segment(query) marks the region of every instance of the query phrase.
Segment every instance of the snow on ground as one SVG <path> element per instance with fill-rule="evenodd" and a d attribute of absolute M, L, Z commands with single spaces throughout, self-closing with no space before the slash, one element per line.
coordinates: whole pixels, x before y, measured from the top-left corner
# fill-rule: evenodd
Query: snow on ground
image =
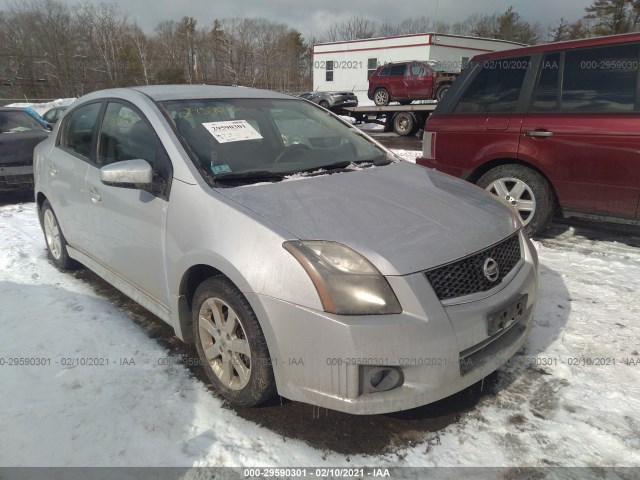
<path fill-rule="evenodd" d="M 541 259 L 541 287 L 534 328 L 524 350 L 501 369 L 495 394 L 482 397 L 477 406 L 444 429 L 417 437 L 421 440 L 376 456 L 346 455 L 320 450 L 242 419 L 180 365 L 164 365 L 170 354 L 131 319 L 131 315 L 72 274 L 58 272 L 47 259 L 34 203 L 0 206 L 0 440 L 0 466 L 463 466 L 640 466 L 640 303 L 640 239 L 628 242 L 622 237 L 591 240 L 580 230 L 556 228 L 555 236 L 535 242 Z M 45 365 L 15 366 L 15 359 L 26 357 L 31 364 L 42 358 Z M 75 364 L 79 359 L 97 359 L 98 366 Z"/>

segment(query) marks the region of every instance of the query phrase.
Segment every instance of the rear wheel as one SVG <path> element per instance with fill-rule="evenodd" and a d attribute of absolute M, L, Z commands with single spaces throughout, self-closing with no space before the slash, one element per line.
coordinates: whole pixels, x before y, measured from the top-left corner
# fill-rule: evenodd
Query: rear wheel
<path fill-rule="evenodd" d="M 552 190 L 547 180 L 534 170 L 520 165 L 501 165 L 490 170 L 477 181 L 477 185 L 501 198 L 511 205 L 519 215 L 527 232 L 531 236 L 537 235 L 546 229 L 552 218 L 555 206 L 555 202 Z"/>
<path fill-rule="evenodd" d="M 236 405 L 253 406 L 264 402 L 276 393 L 275 382 L 266 341 L 254 312 L 244 296 L 228 279 L 213 277 L 203 282 L 196 290 L 192 306 L 193 324 L 196 347 L 206 373 L 214 387 L 227 399 Z"/>
<path fill-rule="evenodd" d="M 379 88 L 374 92 L 374 96 L 373 97 L 375 105 L 380 106 L 384 106 L 388 105 L 390 101 L 390 97 L 389 94 L 385 88 Z"/>
<path fill-rule="evenodd" d="M 48 200 L 45 200 L 40 210 L 41 222 L 44 234 L 49 257 L 56 267 L 61 270 L 70 270 L 78 267 L 78 263 L 69 256 L 67 250 L 67 242 L 58 223 L 57 218 Z"/>
<path fill-rule="evenodd" d="M 416 132 L 417 123 L 414 116 L 409 112 L 399 112 L 394 116 L 393 121 L 393 127 L 394 131 L 397 135 L 404 136 L 412 134 Z"/>
<path fill-rule="evenodd" d="M 329 103 L 327 101 L 323 100 L 319 102 L 319 105 L 324 108 L 329 109 Z"/>

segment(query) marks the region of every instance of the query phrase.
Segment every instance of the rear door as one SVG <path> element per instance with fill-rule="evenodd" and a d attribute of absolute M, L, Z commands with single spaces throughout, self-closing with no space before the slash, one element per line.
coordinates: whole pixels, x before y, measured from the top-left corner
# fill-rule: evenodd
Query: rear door
<path fill-rule="evenodd" d="M 563 209 L 628 217 L 636 217 L 640 190 L 640 115 L 638 109 L 637 85 L 639 46 L 630 44 L 574 50 L 565 53 L 551 52 L 543 57 L 539 76 L 532 98 L 530 113 L 524 118 L 518 156 L 540 166 L 551 179 Z"/>
<path fill-rule="evenodd" d="M 437 132 L 436 159 L 444 171 L 464 177 L 484 162 L 498 158 L 515 158 L 517 154 L 526 95 L 523 91 L 526 77 L 533 75 L 530 71 L 530 56 L 475 62 L 471 67 L 475 70 L 470 76 L 468 85 L 449 114 L 441 115 L 437 112 L 427 123 L 426 129 L 429 130 L 432 121 Z M 447 169 L 448 163 L 457 165 L 460 170 Z"/>
<path fill-rule="evenodd" d="M 391 65 L 389 76 L 387 78 L 387 88 L 392 99 L 402 98 L 406 98 L 407 96 L 406 73 L 408 69 L 408 64 Z"/>
<path fill-rule="evenodd" d="M 66 116 L 60 130 L 56 146 L 46 158 L 45 168 L 49 184 L 48 191 L 52 205 L 67 241 L 71 246 L 86 252 L 90 251 L 91 245 L 86 236 L 87 230 L 84 223 L 86 219 L 86 208 L 90 202 L 86 192 L 85 181 L 93 147 L 96 128 L 102 106 L 101 101 L 81 106 L 75 109 Z"/>

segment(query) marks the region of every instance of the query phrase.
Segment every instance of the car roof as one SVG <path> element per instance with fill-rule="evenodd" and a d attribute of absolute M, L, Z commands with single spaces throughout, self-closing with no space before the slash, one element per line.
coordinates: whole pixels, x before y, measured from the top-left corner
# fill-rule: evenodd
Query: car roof
<path fill-rule="evenodd" d="M 542 52 L 594 46 L 600 46 L 618 44 L 623 44 L 633 42 L 640 42 L 640 33 L 632 33 L 630 34 L 625 34 L 592 38 L 551 43 L 507 50 L 482 54 L 475 56 L 472 61 L 494 58 L 511 57 L 521 55 L 538 53 Z"/>
<path fill-rule="evenodd" d="M 225 99 L 255 98 L 274 99 L 294 99 L 291 95 L 283 94 L 269 90 L 265 90 L 241 87 L 212 85 L 151 85 L 99 90 L 88 94 L 80 98 L 74 105 L 82 104 L 88 101 L 101 100 L 107 98 L 118 98 L 131 99 L 142 96 L 155 101 L 206 99 L 212 98 Z"/>
<path fill-rule="evenodd" d="M 0 107 L 0 112 L 20 112 L 26 115 L 30 115 L 21 107 Z"/>

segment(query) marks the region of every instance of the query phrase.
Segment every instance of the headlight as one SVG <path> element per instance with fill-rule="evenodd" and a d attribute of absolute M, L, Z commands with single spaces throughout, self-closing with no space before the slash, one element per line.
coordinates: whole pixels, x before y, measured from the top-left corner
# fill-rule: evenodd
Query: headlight
<path fill-rule="evenodd" d="M 396 297 L 384 276 L 363 256 L 346 246 L 339 243 L 327 241 L 288 241 L 283 243 L 283 247 L 293 255 L 306 271 L 313 283 L 320 297 L 324 310 L 330 313 L 346 315 L 393 314 L 401 313 L 402 309 Z"/>

